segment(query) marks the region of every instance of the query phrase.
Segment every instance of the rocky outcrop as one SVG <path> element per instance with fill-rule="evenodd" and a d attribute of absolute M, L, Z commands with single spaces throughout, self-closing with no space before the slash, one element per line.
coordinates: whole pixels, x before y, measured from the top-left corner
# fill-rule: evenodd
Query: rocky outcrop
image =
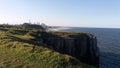
<path fill-rule="evenodd" d="M 68 54 L 78 59 L 82 62 L 93 65 L 97 67 L 99 67 L 99 51 L 97 45 L 97 41 L 96 37 L 90 34 L 85 34 L 87 35 L 79 35 L 81 36 L 77 35 L 75 36 L 61 37 L 50 37 L 43 40 L 45 40 L 44 43 L 46 43 L 46 44 L 51 46 L 52 49 L 59 52 L 63 54 Z"/>

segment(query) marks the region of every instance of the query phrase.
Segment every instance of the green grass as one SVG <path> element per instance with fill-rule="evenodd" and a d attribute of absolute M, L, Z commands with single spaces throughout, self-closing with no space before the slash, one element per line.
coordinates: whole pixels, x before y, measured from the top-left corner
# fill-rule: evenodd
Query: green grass
<path fill-rule="evenodd" d="M 56 33 L 54 36 L 50 31 L 50 33 L 38 30 L 31 30 L 17 29 L 19 30 L 15 29 L 6 29 L 2 28 L 1 30 L 0 28 L 0 68 L 93 68 L 95 67 L 82 63 L 73 57 L 70 56 L 65 54 L 61 54 L 50 49 L 48 45 L 45 45 L 45 44 L 41 42 L 41 38 L 50 37 L 57 37 L 61 35 L 66 35 L 63 33 Z"/>

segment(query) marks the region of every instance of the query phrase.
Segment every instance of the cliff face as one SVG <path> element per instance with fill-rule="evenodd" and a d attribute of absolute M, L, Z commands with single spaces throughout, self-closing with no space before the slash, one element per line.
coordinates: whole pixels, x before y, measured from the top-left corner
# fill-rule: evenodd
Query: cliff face
<path fill-rule="evenodd" d="M 46 44 L 51 46 L 52 49 L 59 52 L 63 54 L 68 54 L 78 59 L 82 62 L 93 65 L 97 67 L 99 67 L 99 50 L 98 50 L 96 37 L 90 34 L 86 35 L 80 36 L 75 36 L 61 37 L 50 37 L 43 40 L 45 40 L 44 43 L 46 43 Z"/>

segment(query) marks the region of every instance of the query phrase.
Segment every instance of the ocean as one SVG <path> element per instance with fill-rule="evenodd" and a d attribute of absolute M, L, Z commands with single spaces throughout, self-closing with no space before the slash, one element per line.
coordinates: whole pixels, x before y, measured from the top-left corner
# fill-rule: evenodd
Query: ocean
<path fill-rule="evenodd" d="M 98 44 L 97 44 L 99 48 L 100 52 L 100 68 L 120 68 L 120 29 L 110 28 L 82 28 L 76 27 L 72 27 L 68 29 L 58 30 L 60 31 L 75 32 L 84 32 L 94 34 L 96 37 L 97 35 L 97 40 Z"/>

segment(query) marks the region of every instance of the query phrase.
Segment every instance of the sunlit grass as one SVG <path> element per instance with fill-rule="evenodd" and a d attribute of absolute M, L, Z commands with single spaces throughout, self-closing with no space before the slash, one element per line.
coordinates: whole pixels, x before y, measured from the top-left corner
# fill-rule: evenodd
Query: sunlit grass
<path fill-rule="evenodd" d="M 18 29 L 20 30 L 14 29 L 10 29 L 7 31 L 2 29 L 1 31 L 0 29 L 0 68 L 93 68 L 92 66 L 84 64 L 85 63 L 82 63 L 73 57 L 69 56 L 70 55 L 61 54 L 57 52 L 55 52 L 55 51 L 51 49 L 50 50 L 48 46 L 42 43 L 41 42 L 41 38 L 50 37 L 50 36 L 53 37 L 51 36 L 58 37 L 56 36 L 64 34 L 63 35 L 65 34 L 63 33 L 58 33 L 55 35 L 50 34 L 52 33 L 47 33 L 42 31 L 36 30 L 26 30 Z"/>

